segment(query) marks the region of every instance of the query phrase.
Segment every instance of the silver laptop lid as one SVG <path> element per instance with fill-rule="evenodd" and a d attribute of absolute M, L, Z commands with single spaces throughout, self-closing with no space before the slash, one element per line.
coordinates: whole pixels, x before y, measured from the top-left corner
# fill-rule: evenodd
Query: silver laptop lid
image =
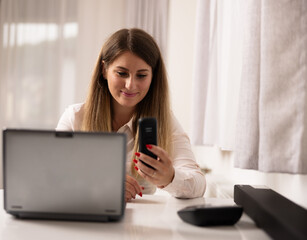
<path fill-rule="evenodd" d="M 117 133 L 62 132 L 35 130 L 5 129 L 3 133 L 4 155 L 3 159 L 4 177 L 5 210 L 9 213 L 21 217 L 94 220 L 102 221 L 117 220 L 121 218 L 124 212 L 125 163 L 126 157 L 126 135 Z"/>

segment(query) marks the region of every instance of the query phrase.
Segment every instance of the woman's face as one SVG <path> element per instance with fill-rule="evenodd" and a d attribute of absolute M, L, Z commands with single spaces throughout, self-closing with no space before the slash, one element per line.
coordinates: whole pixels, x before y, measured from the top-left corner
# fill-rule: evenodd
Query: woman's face
<path fill-rule="evenodd" d="M 113 98 L 113 106 L 117 107 L 121 106 L 133 110 L 138 103 L 145 97 L 150 87 L 152 79 L 152 69 L 144 60 L 139 57 L 128 51 L 122 54 L 113 61 L 104 72 L 104 78 L 107 79 L 108 85 L 109 90 Z"/>

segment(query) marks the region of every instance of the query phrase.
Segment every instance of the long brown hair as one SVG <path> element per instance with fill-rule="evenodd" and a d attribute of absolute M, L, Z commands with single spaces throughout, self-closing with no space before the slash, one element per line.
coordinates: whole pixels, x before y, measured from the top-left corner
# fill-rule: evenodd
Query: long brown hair
<path fill-rule="evenodd" d="M 153 75 L 151 85 L 147 94 L 142 101 L 137 104 L 133 119 L 133 134 L 135 141 L 134 148 L 134 152 L 138 151 L 138 126 L 137 128 L 138 119 L 144 117 L 156 117 L 158 124 L 158 145 L 170 153 L 172 152 L 170 109 L 169 91 L 167 77 L 164 63 L 158 46 L 152 37 L 144 31 L 140 29 L 132 28 L 134 29 L 122 29 L 116 32 L 106 41 L 101 50 L 95 67 L 90 85 L 89 92 L 84 107 L 84 117 L 82 125 L 82 130 L 87 131 L 101 131 L 112 132 L 112 106 L 111 101 L 112 97 L 109 91 L 107 83 L 103 76 L 103 68 L 107 68 L 112 62 L 124 52 L 129 51 L 141 58 L 152 68 Z M 133 172 L 134 168 L 132 167 Z"/>

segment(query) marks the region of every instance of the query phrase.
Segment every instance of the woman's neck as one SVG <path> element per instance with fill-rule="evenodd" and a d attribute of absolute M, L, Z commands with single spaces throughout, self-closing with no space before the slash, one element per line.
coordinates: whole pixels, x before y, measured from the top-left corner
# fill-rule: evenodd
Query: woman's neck
<path fill-rule="evenodd" d="M 113 109 L 112 126 L 112 130 L 116 132 L 119 129 L 128 122 L 129 122 L 132 117 L 134 113 L 135 108 L 129 108 L 121 106 L 117 103 L 116 103 L 114 104 L 113 105 Z"/>

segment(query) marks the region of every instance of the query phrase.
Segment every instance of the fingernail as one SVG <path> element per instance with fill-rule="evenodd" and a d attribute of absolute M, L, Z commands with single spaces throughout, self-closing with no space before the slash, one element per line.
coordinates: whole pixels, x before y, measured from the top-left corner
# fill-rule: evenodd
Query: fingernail
<path fill-rule="evenodd" d="M 142 187 L 141 186 L 142 190 L 143 190 L 146 188 Z"/>
<path fill-rule="evenodd" d="M 152 146 L 150 144 L 146 144 L 146 146 L 148 149 L 152 149 Z"/>
<path fill-rule="evenodd" d="M 136 152 L 135 155 L 138 157 L 140 157 L 140 153 Z"/>
<path fill-rule="evenodd" d="M 134 166 L 134 167 L 138 172 L 138 167 Z"/>
<path fill-rule="evenodd" d="M 133 159 L 133 162 L 135 163 L 139 162 L 135 159 Z"/>
<path fill-rule="evenodd" d="M 142 197 L 142 192 L 140 192 L 139 195 L 140 196 Z"/>

